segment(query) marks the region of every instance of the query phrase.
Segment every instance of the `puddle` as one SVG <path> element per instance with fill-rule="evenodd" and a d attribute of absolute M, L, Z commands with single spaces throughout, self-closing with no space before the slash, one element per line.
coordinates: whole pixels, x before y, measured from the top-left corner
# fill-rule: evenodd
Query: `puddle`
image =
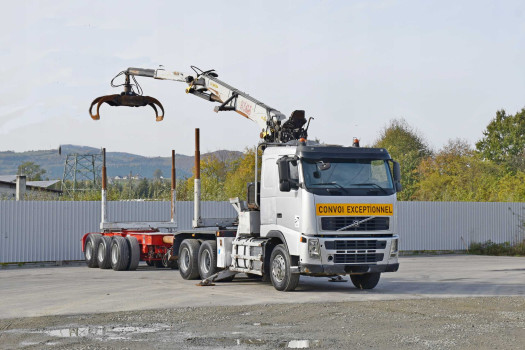
<path fill-rule="evenodd" d="M 268 343 L 268 341 L 260 339 L 236 339 L 237 346 L 238 345 L 263 345 Z"/>
<path fill-rule="evenodd" d="M 109 340 L 123 340 L 131 338 L 135 334 L 140 334 L 157 332 L 171 328 L 167 325 L 160 324 L 149 327 L 123 326 L 108 327 L 104 326 L 78 327 L 73 327 L 40 331 L 37 333 L 43 333 L 55 337 L 65 338 L 88 337 Z"/>
<path fill-rule="evenodd" d="M 308 349 L 312 347 L 317 347 L 321 344 L 319 340 L 292 340 L 288 342 L 281 343 L 281 347 L 282 347 L 293 349 Z"/>

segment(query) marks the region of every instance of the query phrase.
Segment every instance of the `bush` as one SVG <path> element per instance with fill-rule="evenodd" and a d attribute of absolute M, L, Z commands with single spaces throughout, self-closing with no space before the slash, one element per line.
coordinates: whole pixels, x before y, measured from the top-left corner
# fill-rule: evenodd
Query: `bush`
<path fill-rule="evenodd" d="M 506 256 L 525 256 L 525 240 L 519 243 L 513 244 L 509 243 L 511 242 L 497 243 L 493 242 L 490 240 L 482 243 L 471 243 L 468 253 L 470 254 L 479 255 Z"/>

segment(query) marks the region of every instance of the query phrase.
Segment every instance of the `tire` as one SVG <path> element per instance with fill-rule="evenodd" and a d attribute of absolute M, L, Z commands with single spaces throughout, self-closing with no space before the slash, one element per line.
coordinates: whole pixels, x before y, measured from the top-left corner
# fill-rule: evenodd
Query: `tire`
<path fill-rule="evenodd" d="M 108 236 L 102 236 L 99 242 L 97 254 L 97 261 L 99 268 L 103 269 L 107 269 L 111 268 L 111 252 L 112 238 Z"/>
<path fill-rule="evenodd" d="M 381 273 L 365 273 L 367 274 L 354 275 L 350 275 L 351 280 L 355 287 L 359 289 L 373 289 L 378 283 L 379 282 Z"/>
<path fill-rule="evenodd" d="M 216 241 L 208 240 L 204 241 L 200 247 L 198 255 L 198 268 L 201 279 L 205 279 L 213 275 L 218 271 L 217 266 L 217 246 Z"/>
<path fill-rule="evenodd" d="M 160 269 L 165 268 L 165 267 L 162 261 L 160 260 L 155 260 L 157 261 L 153 261 L 153 264 L 155 267 Z"/>
<path fill-rule="evenodd" d="M 146 261 L 147 266 L 154 266 L 154 265 L 153 261 L 147 260 Z"/>
<path fill-rule="evenodd" d="M 178 269 L 178 265 L 177 261 L 171 260 L 169 260 L 169 259 L 171 255 L 167 253 L 167 254 L 164 255 L 162 259 L 162 267 L 172 269 Z"/>
<path fill-rule="evenodd" d="M 182 277 L 187 280 L 199 279 L 198 258 L 200 244 L 198 240 L 192 239 L 185 239 L 181 244 L 179 250 L 179 271 Z"/>
<path fill-rule="evenodd" d="M 128 242 L 130 250 L 130 260 L 128 268 L 128 270 L 132 270 L 132 271 L 136 270 L 139 264 L 140 260 L 140 246 L 136 237 L 128 235 L 126 238 Z"/>
<path fill-rule="evenodd" d="M 274 288 L 280 291 L 293 291 L 298 286 L 300 275 L 298 274 L 292 274 L 290 271 L 291 261 L 290 257 L 286 248 L 283 244 L 279 244 L 273 249 L 270 260 L 270 277 Z"/>
<path fill-rule="evenodd" d="M 129 245 L 127 239 L 121 236 L 114 236 L 113 241 L 111 247 L 111 267 L 116 271 L 120 271 L 127 270 L 130 262 L 130 250 Z"/>
<path fill-rule="evenodd" d="M 98 252 L 98 246 L 101 239 L 102 235 L 97 233 L 90 233 L 86 239 L 84 247 L 84 254 L 86 263 L 89 268 L 97 268 L 98 266 L 97 258 Z"/>

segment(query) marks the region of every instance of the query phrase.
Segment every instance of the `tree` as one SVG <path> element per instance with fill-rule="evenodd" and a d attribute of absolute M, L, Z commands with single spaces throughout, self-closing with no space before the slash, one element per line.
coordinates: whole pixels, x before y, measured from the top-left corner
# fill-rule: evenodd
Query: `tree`
<path fill-rule="evenodd" d="M 27 161 L 18 166 L 17 174 L 20 175 L 26 175 L 28 181 L 41 181 L 43 176 L 46 172 L 46 170 L 41 168 L 40 165 L 33 163 L 35 162 Z"/>
<path fill-rule="evenodd" d="M 137 198 L 145 199 L 149 198 L 149 184 L 147 179 L 145 178 L 143 178 L 143 179 L 139 181 L 139 183 L 136 188 L 136 195 L 139 197 Z"/>
<path fill-rule="evenodd" d="M 476 143 L 476 148 L 484 158 L 500 163 L 505 163 L 508 169 L 514 171 L 520 168 L 524 169 L 525 131 L 525 108 L 514 115 L 507 115 L 504 110 L 497 111 L 496 116 L 488 125 L 486 129 L 483 133 L 483 138 Z"/>
<path fill-rule="evenodd" d="M 416 171 L 419 180 L 415 186 L 415 190 L 411 199 L 425 201 L 491 201 L 498 197 L 499 188 L 498 184 L 499 180 L 504 174 L 504 169 L 494 162 L 482 159 L 465 140 L 451 140 L 441 151 L 422 160 Z"/>
<path fill-rule="evenodd" d="M 156 169 L 153 174 L 154 179 L 159 180 L 163 175 L 163 173 L 161 169 Z"/>
<path fill-rule="evenodd" d="M 388 151 L 392 158 L 399 162 L 401 166 L 402 177 L 401 181 L 404 188 L 403 192 L 399 193 L 399 199 L 404 200 L 409 200 L 414 192 L 415 186 L 418 180 L 417 175 L 415 172 L 422 159 L 430 155 L 431 151 L 423 137 L 403 119 L 394 119 L 381 131 L 379 139 L 375 142 L 374 147 L 384 148 Z"/>
<path fill-rule="evenodd" d="M 233 198 L 238 197 L 242 200 L 246 200 L 247 192 L 247 183 L 255 181 L 255 148 L 247 148 L 242 157 L 231 162 L 231 167 L 232 169 L 228 175 L 224 184 L 225 192 L 228 198 Z M 260 181 L 260 157 L 259 160 L 259 175 L 258 177 Z"/>

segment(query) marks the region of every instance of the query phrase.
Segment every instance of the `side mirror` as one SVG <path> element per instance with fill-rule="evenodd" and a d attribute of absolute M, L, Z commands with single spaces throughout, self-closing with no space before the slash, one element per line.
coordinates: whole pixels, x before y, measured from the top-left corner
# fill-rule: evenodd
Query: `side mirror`
<path fill-rule="evenodd" d="M 290 192 L 291 189 L 296 189 L 298 188 L 296 180 L 290 177 L 290 163 L 295 160 L 288 157 L 283 157 L 277 160 L 279 178 L 279 187 L 280 191 L 285 192 Z"/>
<path fill-rule="evenodd" d="M 395 185 L 396 192 L 401 192 L 402 190 L 401 177 L 401 173 L 400 164 L 396 161 L 394 161 L 393 164 L 393 173 Z"/>

